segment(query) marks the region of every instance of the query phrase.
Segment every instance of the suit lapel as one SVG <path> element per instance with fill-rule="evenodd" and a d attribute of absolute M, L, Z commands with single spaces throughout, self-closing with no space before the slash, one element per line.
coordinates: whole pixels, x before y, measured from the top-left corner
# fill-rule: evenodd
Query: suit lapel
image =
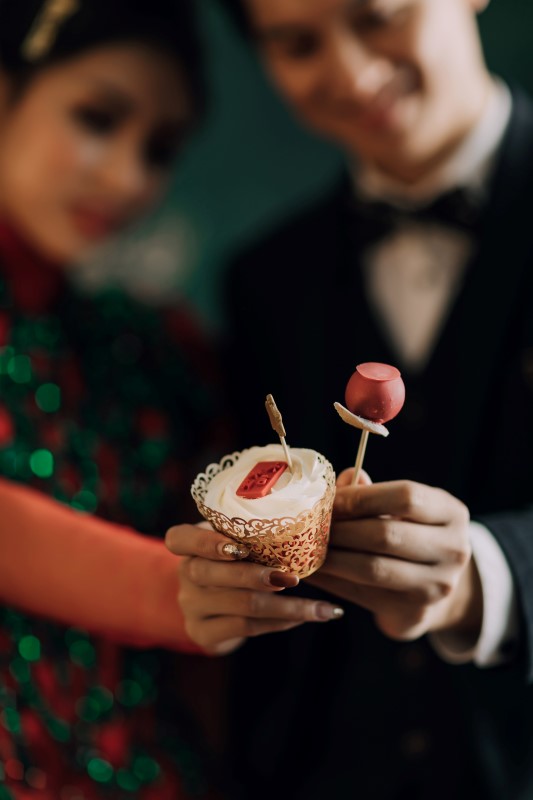
<path fill-rule="evenodd" d="M 507 334 L 519 304 L 520 292 L 532 263 L 533 249 L 530 217 L 533 205 L 533 109 L 525 98 L 519 95 L 514 98 L 514 108 L 491 189 L 491 199 L 483 219 L 479 250 L 468 272 L 463 290 L 450 317 L 432 362 L 439 375 L 448 375 L 448 381 L 440 390 L 449 394 L 450 418 L 457 421 L 454 432 L 456 457 L 453 464 L 454 484 L 462 487 L 471 469 L 475 443 L 480 434 L 483 407 L 502 356 Z"/>

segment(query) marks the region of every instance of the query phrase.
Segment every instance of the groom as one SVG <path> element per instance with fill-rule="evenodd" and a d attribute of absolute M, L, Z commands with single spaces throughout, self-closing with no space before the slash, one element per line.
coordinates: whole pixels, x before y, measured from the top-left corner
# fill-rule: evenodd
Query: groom
<path fill-rule="evenodd" d="M 304 592 L 325 593 L 345 606 L 346 618 L 334 626 L 301 628 L 281 636 L 252 639 L 235 656 L 231 752 L 243 798 L 360 798 L 364 800 L 519 800 L 533 796 L 533 669 L 533 227 L 533 110 L 528 99 L 489 74 L 484 62 L 475 19 L 485 0 L 222 0 L 246 37 L 255 45 L 274 84 L 300 121 L 345 149 L 347 166 L 332 190 L 236 259 L 227 282 L 234 348 L 230 362 L 244 444 L 258 443 L 256 407 L 273 390 L 294 443 L 321 449 L 340 469 L 353 461 L 356 443 L 331 409 L 358 362 L 381 361 L 401 367 L 408 398 L 386 441 L 371 441 L 365 465 L 375 484 L 358 490 L 339 489 L 329 559 Z"/>

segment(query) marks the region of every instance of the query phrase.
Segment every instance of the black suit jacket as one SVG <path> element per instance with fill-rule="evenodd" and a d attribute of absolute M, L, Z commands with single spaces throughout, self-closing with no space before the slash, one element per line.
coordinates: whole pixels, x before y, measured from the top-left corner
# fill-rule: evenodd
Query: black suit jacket
<path fill-rule="evenodd" d="M 466 502 L 473 516 L 490 528 L 508 557 L 518 590 L 522 628 L 511 661 L 503 667 L 483 669 L 445 665 L 424 641 L 398 645 L 377 632 L 368 613 L 352 606 L 343 621 L 252 641 L 234 658 L 235 685 L 233 711 L 233 749 L 240 753 L 238 782 L 245 797 L 341 798 L 530 800 L 533 796 L 533 627 L 533 107 L 518 93 L 472 259 L 463 285 L 427 368 L 417 376 L 402 368 L 408 399 L 387 440 L 371 439 L 365 465 L 374 480 L 407 478 L 442 487 Z M 240 256 L 230 274 L 228 295 L 233 333 L 229 359 L 235 403 L 242 425 L 242 446 L 272 440 L 262 409 L 264 394 L 272 392 L 282 410 L 291 445 L 313 447 L 325 453 L 339 470 L 353 463 L 357 441 L 331 408 L 334 400 L 343 401 L 345 383 L 358 362 L 381 361 L 402 365 L 366 302 L 360 266 L 361 236 L 364 227 L 353 208 L 350 183 L 344 178 L 329 196 Z"/>

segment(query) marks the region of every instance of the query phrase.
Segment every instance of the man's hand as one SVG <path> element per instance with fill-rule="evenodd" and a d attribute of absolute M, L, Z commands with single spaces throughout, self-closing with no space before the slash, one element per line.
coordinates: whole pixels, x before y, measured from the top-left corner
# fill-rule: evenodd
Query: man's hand
<path fill-rule="evenodd" d="M 335 504 L 331 543 L 326 562 L 319 572 L 308 579 L 310 583 L 372 611 L 379 629 L 391 638 L 402 640 L 415 639 L 430 631 L 453 630 L 476 639 L 480 630 L 482 615 L 482 596 L 480 580 L 472 558 L 468 535 L 469 515 L 467 508 L 458 500 L 443 490 L 408 481 L 401 481 L 353 487 L 349 485 L 354 470 L 347 470 L 339 478 Z"/>

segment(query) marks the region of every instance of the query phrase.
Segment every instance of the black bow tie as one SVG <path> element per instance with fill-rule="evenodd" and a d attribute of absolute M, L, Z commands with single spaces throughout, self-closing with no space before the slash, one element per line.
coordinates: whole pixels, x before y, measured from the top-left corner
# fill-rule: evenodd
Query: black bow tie
<path fill-rule="evenodd" d="M 364 245 L 385 238 L 395 231 L 409 223 L 431 223 L 464 231 L 473 235 L 478 227 L 482 211 L 482 200 L 472 192 L 464 189 L 457 189 L 440 196 L 430 203 L 418 208 L 406 209 L 380 201 L 368 200 L 357 195 L 353 196 L 352 207 L 358 221 L 358 233 Z"/>

